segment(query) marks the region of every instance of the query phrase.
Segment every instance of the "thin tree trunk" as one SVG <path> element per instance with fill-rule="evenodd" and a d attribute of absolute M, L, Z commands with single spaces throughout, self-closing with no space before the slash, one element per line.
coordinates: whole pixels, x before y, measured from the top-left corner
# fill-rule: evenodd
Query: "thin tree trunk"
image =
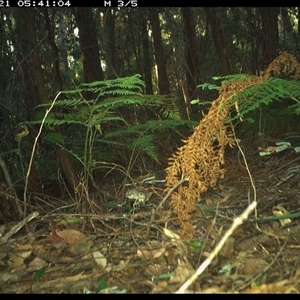
<path fill-rule="evenodd" d="M 296 42 L 294 38 L 294 34 L 292 26 L 291 21 L 288 15 L 288 8 L 284 7 L 280 7 L 283 24 L 288 36 L 288 44 L 290 44 L 292 50 L 292 54 L 298 57 L 299 51 L 297 51 L 297 47 Z"/>
<path fill-rule="evenodd" d="M 105 55 L 105 60 L 107 65 L 106 70 L 106 75 L 108 79 L 111 79 L 119 77 L 118 72 L 116 53 L 115 30 L 115 13 L 114 15 L 115 10 L 110 8 L 105 8 L 103 14 L 103 47 Z"/>
<path fill-rule="evenodd" d="M 45 22 L 46 28 L 48 32 L 47 38 L 48 42 L 52 49 L 52 60 L 53 64 L 52 75 L 52 89 L 54 93 L 55 94 L 60 91 L 62 90 L 62 80 L 60 72 L 59 55 L 59 51 L 57 46 L 55 42 L 53 28 L 51 25 L 51 21 L 49 17 L 48 8 L 43 8 L 41 9 L 44 15 Z"/>
<path fill-rule="evenodd" d="M 178 86 L 181 88 L 181 92 L 183 97 L 179 97 L 179 100 L 178 104 L 180 109 L 181 119 L 190 119 L 191 109 L 190 104 L 190 100 L 188 92 L 187 82 L 186 75 L 187 65 L 184 54 L 184 50 L 182 47 L 181 39 L 179 35 L 178 26 L 175 22 L 171 13 L 169 9 L 164 9 L 164 13 L 166 18 L 167 24 L 171 33 L 171 37 L 174 45 L 175 55 L 174 59 L 175 61 L 174 63 L 176 67 L 177 74 Z"/>
<path fill-rule="evenodd" d="M 167 73 L 166 62 L 166 58 L 165 54 L 161 35 L 161 31 L 159 19 L 159 12 L 158 8 L 149 8 L 149 18 L 152 29 L 153 44 L 154 50 L 155 61 L 156 61 L 157 72 L 158 92 L 162 95 L 170 95 L 170 85 Z"/>
<path fill-rule="evenodd" d="M 150 47 L 147 24 L 147 10 L 145 9 L 141 9 L 138 11 L 140 15 L 140 23 L 142 42 L 142 51 L 143 55 L 142 66 L 145 84 L 145 93 L 148 94 L 153 94 L 152 77 L 152 63 L 150 51 Z"/>
<path fill-rule="evenodd" d="M 298 35 L 300 35 L 300 7 L 297 7 L 297 19 L 298 23 L 297 21 L 298 25 Z"/>
<path fill-rule="evenodd" d="M 52 60 L 54 63 L 52 73 L 53 71 L 53 83 L 54 89 L 54 93 L 58 92 L 58 91 L 62 90 L 62 82 L 60 70 L 59 65 L 59 55 L 58 48 L 55 42 L 54 35 L 51 25 L 50 26 L 51 22 L 49 18 L 48 9 L 44 8 L 43 10 L 45 22 L 46 22 L 46 27 L 48 31 L 48 41 L 51 46 L 52 50 Z M 66 177 L 68 182 L 74 192 L 79 183 L 79 179 L 77 178 L 72 159 L 66 150 L 60 148 L 60 147 L 56 146 L 56 156 L 58 161 L 62 168 L 63 172 Z M 61 126 L 56 126 L 54 130 L 58 135 L 62 135 L 62 130 Z M 55 106 L 53 110 L 56 110 Z"/>
<path fill-rule="evenodd" d="M 59 34 L 57 38 L 59 47 L 62 54 L 61 56 L 61 60 L 63 64 L 63 71 L 67 74 L 69 73 L 69 69 L 68 58 L 66 42 L 66 26 L 64 22 L 64 15 L 62 11 L 60 10 L 58 10 L 58 20 Z"/>

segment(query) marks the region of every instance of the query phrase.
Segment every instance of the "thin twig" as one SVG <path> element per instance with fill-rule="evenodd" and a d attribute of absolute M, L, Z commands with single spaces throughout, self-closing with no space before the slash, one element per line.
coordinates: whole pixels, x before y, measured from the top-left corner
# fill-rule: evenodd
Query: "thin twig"
<path fill-rule="evenodd" d="M 24 200 L 24 218 L 26 217 L 27 203 L 27 197 L 28 183 L 34 155 L 36 150 L 38 140 L 40 135 L 41 135 L 42 129 L 44 125 L 46 119 L 48 115 L 54 106 L 57 99 L 61 93 L 62 92 L 59 92 L 54 99 L 51 104 L 50 108 L 46 110 L 45 114 L 43 118 L 38 132 L 36 137 L 35 138 L 33 145 L 31 154 L 27 171 L 25 178 L 25 183 L 23 196 Z M 27 222 L 25 222 L 25 227 L 27 230 Z"/>
<path fill-rule="evenodd" d="M 225 243 L 227 240 L 233 233 L 237 227 L 243 223 L 243 220 L 247 219 L 250 213 L 255 209 L 256 205 L 256 201 L 253 201 L 245 210 L 239 217 L 235 218 L 232 225 L 210 254 L 207 259 L 203 262 L 192 276 L 175 292 L 178 293 L 184 293 L 184 292 L 197 278 L 203 272 L 216 256 L 222 248 Z"/>
<path fill-rule="evenodd" d="M 6 243 L 8 239 L 16 233 L 26 224 L 31 220 L 35 218 L 39 215 L 39 212 L 37 211 L 35 211 L 29 215 L 24 219 L 16 224 L 16 225 L 11 228 L 9 232 L 4 235 L 6 236 L 0 237 L 0 245 Z"/>

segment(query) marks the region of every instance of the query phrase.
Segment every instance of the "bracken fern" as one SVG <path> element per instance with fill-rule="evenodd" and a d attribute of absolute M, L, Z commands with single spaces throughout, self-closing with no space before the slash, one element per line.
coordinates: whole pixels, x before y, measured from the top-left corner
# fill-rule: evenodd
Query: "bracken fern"
<path fill-rule="evenodd" d="M 142 95 L 144 84 L 139 75 L 129 77 L 83 84 L 73 90 L 60 92 L 65 99 L 60 99 L 55 102 L 55 109 L 49 113 L 44 125 L 48 130 L 45 139 L 65 149 L 82 164 L 86 174 L 91 175 L 91 170 L 96 161 L 111 161 L 115 162 L 118 157 L 118 147 L 124 154 L 124 149 L 131 151 L 140 150 L 152 158 L 156 157 L 156 149 L 154 145 L 155 133 L 159 131 L 170 129 L 183 125 L 194 126 L 195 122 L 179 120 L 179 113 L 173 98 L 156 95 Z M 138 120 L 126 120 L 132 118 L 135 110 L 139 112 L 151 111 L 157 112 L 156 119 L 145 121 L 143 117 Z M 30 124 L 40 124 L 45 112 L 40 112 L 35 115 L 37 119 Z M 63 129 L 63 136 L 58 135 L 53 129 L 60 125 Z M 43 103 L 36 108 L 42 110 L 49 107 L 51 103 Z M 86 99 L 85 95 L 93 95 L 92 99 Z"/>

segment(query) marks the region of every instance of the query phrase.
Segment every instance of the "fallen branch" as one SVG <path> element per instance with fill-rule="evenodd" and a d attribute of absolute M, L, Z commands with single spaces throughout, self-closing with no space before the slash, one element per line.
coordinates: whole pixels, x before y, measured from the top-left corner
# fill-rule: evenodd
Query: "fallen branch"
<path fill-rule="evenodd" d="M 23 220 L 18 223 L 13 227 L 11 229 L 8 233 L 4 234 L 6 235 L 2 237 L 0 239 L 0 245 L 4 243 L 12 236 L 16 233 L 24 226 L 30 221 L 35 218 L 39 215 L 39 212 L 37 210 L 29 215 Z"/>

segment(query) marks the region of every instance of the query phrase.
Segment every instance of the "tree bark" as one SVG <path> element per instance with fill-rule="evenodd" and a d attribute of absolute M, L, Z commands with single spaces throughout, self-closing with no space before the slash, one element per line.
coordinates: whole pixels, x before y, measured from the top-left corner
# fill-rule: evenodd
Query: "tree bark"
<path fill-rule="evenodd" d="M 60 71 L 59 56 L 59 52 L 58 47 L 55 42 L 54 34 L 53 30 L 53 26 L 51 26 L 52 23 L 49 16 L 48 8 L 42 8 L 41 10 L 43 13 L 45 21 L 45 25 L 48 33 L 47 38 L 48 42 L 52 49 L 52 60 L 53 64 L 52 73 L 52 89 L 54 93 L 52 94 L 55 94 L 60 91 L 61 91 L 63 87 L 62 84 L 62 80 Z"/>
<path fill-rule="evenodd" d="M 41 66 L 40 52 L 40 48 L 37 40 L 36 33 L 35 15 L 36 9 L 34 8 L 29 8 L 25 10 L 21 10 L 17 9 L 14 11 L 16 23 L 16 31 L 20 47 L 20 50 L 18 56 L 19 62 L 21 69 L 25 93 L 25 101 L 30 115 L 28 119 L 30 120 L 34 119 L 33 113 L 35 106 L 41 103 L 47 99 L 47 95 L 44 83 L 44 77 Z M 34 194 L 42 194 L 42 188 L 38 178 L 37 172 L 34 163 L 30 171 L 29 182 L 29 190 Z M 31 130 L 29 136 L 32 144 L 35 137 Z"/>
<path fill-rule="evenodd" d="M 281 15 L 285 31 L 286 31 L 288 38 L 288 43 L 290 46 L 292 51 L 291 55 L 292 54 L 297 57 L 299 57 L 299 52 L 297 49 L 297 44 L 294 38 L 294 34 L 293 29 L 290 18 L 289 19 L 288 12 L 288 8 L 286 7 L 280 7 Z"/>
<path fill-rule="evenodd" d="M 47 99 L 44 83 L 44 80 L 41 67 L 40 50 L 36 36 L 36 25 L 34 20 L 35 14 L 35 8 L 30 8 L 23 10 L 15 9 L 16 28 L 20 49 L 18 56 L 21 68 L 23 81 L 26 94 L 25 99 L 30 117 L 30 119 L 34 119 L 32 113 L 34 110 L 35 106 Z"/>
<path fill-rule="evenodd" d="M 230 66 L 230 61 L 229 48 L 227 43 L 225 39 L 224 33 L 221 26 L 219 18 L 217 14 L 216 8 L 212 7 L 204 7 L 205 12 L 212 31 L 212 34 L 217 54 L 219 58 L 220 62 L 221 69 L 222 75 L 226 75 L 230 74 L 231 71 Z"/>
<path fill-rule="evenodd" d="M 119 74 L 119 69 L 117 65 L 116 51 L 115 30 L 115 10 L 110 8 L 107 8 L 103 9 L 103 42 L 102 40 L 105 56 L 105 60 L 107 65 L 106 68 L 106 75 L 108 79 L 111 79 L 119 77 L 118 72 Z"/>
<path fill-rule="evenodd" d="M 187 65 L 187 69 L 186 73 L 188 90 L 189 96 L 191 99 L 197 97 L 197 85 L 199 84 L 198 79 L 198 73 L 200 69 L 200 63 L 199 54 L 200 50 L 198 46 L 195 27 L 195 20 L 194 15 L 193 8 L 189 7 L 181 7 L 181 12 L 183 27 L 183 31 L 185 39 L 185 54 Z"/>
<path fill-rule="evenodd" d="M 159 19 L 159 12 L 158 8 L 149 8 L 149 18 L 152 30 L 154 53 L 157 69 L 157 74 L 158 90 L 159 94 L 164 95 L 170 95 L 170 85 L 167 73 L 166 62 L 166 58 L 165 54 L 161 35 L 161 31 Z"/>
<path fill-rule="evenodd" d="M 298 35 L 300 35 L 300 7 L 297 7 L 297 19 L 298 23 L 297 21 L 298 25 Z"/>
<path fill-rule="evenodd" d="M 44 14 L 45 23 L 48 31 L 48 42 L 52 49 L 52 61 L 54 62 L 52 71 L 53 77 L 52 75 L 53 81 L 53 87 L 55 92 L 62 90 L 62 83 L 61 74 L 59 66 L 59 55 L 58 48 L 55 42 L 54 35 L 49 17 L 48 11 L 47 7 L 41 10 Z M 72 159 L 66 150 L 62 149 L 57 145 L 55 151 L 57 159 L 62 168 L 63 172 L 65 175 L 67 180 L 73 191 L 78 187 L 79 183 L 79 179 L 77 178 Z M 62 130 L 63 130 L 61 126 L 56 126 L 54 130 L 58 135 L 62 135 Z M 53 110 L 57 110 L 55 106 Z"/>
<path fill-rule="evenodd" d="M 278 32 L 278 23 L 279 7 L 260 7 L 259 9 L 261 17 L 262 26 L 263 46 L 263 70 L 278 56 L 279 37 Z"/>
<path fill-rule="evenodd" d="M 145 86 L 145 93 L 148 94 L 153 94 L 152 77 L 152 63 L 150 51 L 150 47 L 147 24 L 147 10 L 145 9 L 141 9 L 138 11 L 140 15 L 140 23 L 142 42 L 142 55 L 143 57 L 142 62 L 142 66 L 144 78 Z"/>
<path fill-rule="evenodd" d="M 67 30 L 66 25 L 64 21 L 64 14 L 60 9 L 57 13 L 58 17 L 58 22 L 57 20 L 59 34 L 57 38 L 58 42 L 58 45 L 60 49 L 61 54 L 61 58 L 63 69 L 63 71 L 67 74 L 69 73 L 70 69 L 69 70 L 68 58 L 67 47 L 66 43 L 67 37 Z"/>
<path fill-rule="evenodd" d="M 100 62 L 100 57 L 98 44 L 97 39 L 97 32 L 95 27 L 95 23 L 93 13 L 91 7 L 81 7 L 79 8 L 75 8 L 75 16 L 79 31 L 79 39 L 82 55 L 83 68 L 84 80 L 87 83 L 99 80 L 104 80 L 104 77 Z"/>
<path fill-rule="evenodd" d="M 190 99 L 189 97 L 187 85 L 186 72 L 187 65 L 184 54 L 184 49 L 183 49 L 181 32 L 179 30 L 178 25 L 174 20 L 173 16 L 169 8 L 164 9 L 164 13 L 166 20 L 167 26 L 171 33 L 172 43 L 173 41 L 174 56 L 175 74 L 178 84 L 180 96 L 178 98 L 178 105 L 180 110 L 180 114 L 182 119 L 190 119 L 191 111 Z"/>

